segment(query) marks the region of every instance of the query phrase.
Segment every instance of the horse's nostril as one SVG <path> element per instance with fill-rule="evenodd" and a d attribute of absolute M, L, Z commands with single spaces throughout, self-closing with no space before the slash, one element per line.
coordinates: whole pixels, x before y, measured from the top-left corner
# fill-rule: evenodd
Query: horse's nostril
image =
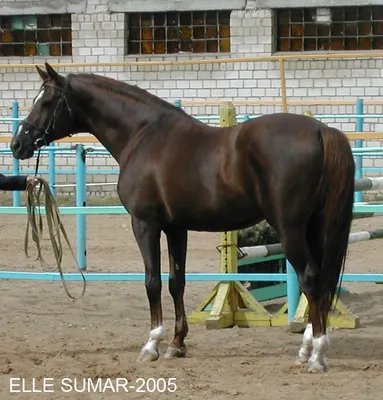
<path fill-rule="evenodd" d="M 19 140 L 14 140 L 12 144 L 12 149 L 15 151 L 19 150 L 21 148 L 21 144 Z"/>

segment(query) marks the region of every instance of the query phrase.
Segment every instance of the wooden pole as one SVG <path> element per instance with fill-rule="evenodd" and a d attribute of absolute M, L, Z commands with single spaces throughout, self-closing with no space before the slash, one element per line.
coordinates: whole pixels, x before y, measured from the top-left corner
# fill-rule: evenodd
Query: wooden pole
<path fill-rule="evenodd" d="M 343 59 L 368 59 L 383 58 L 383 52 L 363 53 L 353 53 L 349 53 L 335 54 L 334 53 L 314 54 L 307 54 L 276 56 L 247 57 L 229 58 L 208 58 L 196 60 L 187 59 L 183 60 L 172 59 L 174 60 L 152 61 L 131 61 L 111 62 L 89 63 L 51 63 L 50 66 L 57 68 L 95 67 L 115 67 L 138 66 L 163 66 L 165 65 L 170 66 L 193 65 L 210 64 L 229 63 L 250 62 L 292 60 L 292 61 L 303 60 L 320 60 Z M 34 68 L 38 65 L 43 68 L 45 66 L 39 63 L 35 64 L 20 64 L 0 64 L 0 69 L 30 69 Z"/>
<path fill-rule="evenodd" d="M 281 59 L 280 62 L 280 74 L 281 84 L 282 100 L 283 112 L 288 112 L 287 94 L 286 85 L 285 66 L 285 60 Z"/>

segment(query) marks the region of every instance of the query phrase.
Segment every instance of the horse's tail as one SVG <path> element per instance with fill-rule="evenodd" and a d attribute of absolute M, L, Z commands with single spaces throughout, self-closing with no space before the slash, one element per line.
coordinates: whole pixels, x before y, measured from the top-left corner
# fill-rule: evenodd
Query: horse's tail
<path fill-rule="evenodd" d="M 319 233 L 322 253 L 320 259 L 320 264 L 318 280 L 318 286 L 320 297 L 321 323 L 325 326 L 328 312 L 336 295 L 338 282 L 344 270 L 348 246 L 348 241 L 353 215 L 354 187 L 354 179 L 355 167 L 354 160 L 348 139 L 343 133 L 334 128 L 325 127 L 320 130 L 320 134 L 323 150 L 323 168 L 319 187 L 320 195 L 320 231 Z"/>

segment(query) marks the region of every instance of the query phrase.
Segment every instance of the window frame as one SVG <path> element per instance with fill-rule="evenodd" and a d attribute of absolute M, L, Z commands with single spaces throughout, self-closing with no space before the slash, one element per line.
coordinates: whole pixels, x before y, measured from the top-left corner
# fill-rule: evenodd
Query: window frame
<path fill-rule="evenodd" d="M 125 36 L 124 40 L 125 50 L 125 57 L 129 59 L 136 58 L 155 58 L 178 57 L 194 57 L 209 56 L 213 57 L 218 56 L 228 55 L 232 54 L 232 45 L 231 38 L 232 40 L 231 21 L 231 14 L 233 10 L 225 9 L 215 9 L 213 10 L 187 10 L 165 11 L 126 12 L 124 13 L 125 17 Z M 143 15 L 144 14 L 151 14 L 152 20 L 153 21 L 156 14 L 164 14 L 164 18 L 167 19 L 167 14 L 176 13 L 178 16 L 178 20 L 180 23 L 180 14 L 190 14 L 191 24 L 191 30 L 197 25 L 193 25 L 193 12 L 198 13 L 204 13 L 205 22 L 202 26 L 206 27 L 206 12 L 217 12 L 217 22 L 216 26 L 218 32 L 217 37 L 212 40 L 218 41 L 218 51 L 214 52 L 206 51 L 206 43 L 205 46 L 205 51 L 199 52 L 190 51 L 190 52 L 179 50 L 173 53 L 155 53 L 153 48 L 152 53 L 129 53 L 129 37 L 130 33 L 129 20 L 129 16 L 133 14 Z M 229 36 L 226 38 L 220 38 L 219 31 L 220 27 L 219 14 L 222 13 L 228 13 L 228 22 Z M 220 41 L 225 39 L 229 41 L 229 51 L 220 51 Z M 163 41 L 166 52 L 167 50 L 167 36 Z M 142 34 L 137 42 L 141 43 L 143 41 Z M 206 33 L 204 39 L 201 39 L 205 44 L 207 40 Z M 159 26 L 155 26 L 153 22 L 152 29 L 161 27 Z M 178 22 L 177 28 L 187 25 L 182 25 Z M 182 43 L 180 38 L 177 39 L 178 44 Z M 153 35 L 152 43 L 154 43 L 154 37 Z M 169 26 L 164 25 L 165 29 Z"/>
<path fill-rule="evenodd" d="M 0 46 L 7 46 L 12 47 L 12 54 L 4 54 L 2 49 L 0 55 L 0 60 L 9 58 L 28 59 L 39 57 L 45 58 L 48 57 L 62 58 L 67 57 L 73 57 L 73 42 L 72 13 L 66 12 L 42 14 L 40 13 L 16 14 L 0 14 L 0 24 L 4 20 L 9 19 L 9 26 L 2 29 L 0 25 L 0 35 L 5 35 L 8 31 L 13 40 L 7 41 L 0 40 Z M 23 54 L 15 54 L 15 46 L 20 46 L 23 50 Z M 53 18 L 60 18 L 60 24 L 55 26 L 51 24 Z M 52 46 L 59 46 L 59 54 L 52 54 Z M 34 54 L 27 54 L 27 46 L 32 46 Z M 70 37 L 67 41 L 63 37 L 63 31 Z M 69 54 L 65 54 L 63 46 L 67 46 L 67 51 L 69 48 Z M 33 28 L 28 28 L 28 19 L 30 24 L 34 24 Z M 49 38 L 41 40 L 44 34 Z M 60 39 L 53 39 L 54 33 Z M 69 25 L 65 25 L 64 21 Z"/>
<path fill-rule="evenodd" d="M 349 6 L 342 6 L 336 7 L 332 6 L 326 7 L 280 7 L 272 9 L 272 54 L 288 55 L 301 54 L 332 54 L 349 53 L 353 52 L 358 53 L 370 53 L 383 52 L 383 48 L 381 49 L 371 49 L 367 50 L 359 49 L 349 50 L 344 48 L 340 50 L 331 49 L 323 50 L 304 50 L 304 48 L 301 50 L 278 50 L 278 42 L 279 38 L 278 33 L 278 13 L 282 10 L 290 10 L 298 8 L 302 10 L 307 9 L 330 8 L 331 9 L 337 8 L 338 9 L 345 9 L 353 7 L 358 9 L 364 7 L 368 7 L 365 5 L 359 5 L 355 6 L 351 5 Z M 357 24 L 364 21 L 358 19 L 353 22 Z M 355 36 L 351 36 L 359 40 L 360 35 Z M 370 8 L 377 7 L 376 5 L 369 5 Z M 376 20 L 371 19 L 371 26 Z M 375 35 L 371 34 L 371 39 L 372 41 Z M 292 24 L 290 16 L 289 26 Z M 331 38 L 331 36 L 324 36 L 327 38 Z M 301 39 L 304 40 L 304 34 Z M 317 38 L 320 36 L 316 35 L 315 37 Z M 291 40 L 291 36 L 289 36 L 289 40 Z M 344 38 L 348 38 L 345 35 Z"/>

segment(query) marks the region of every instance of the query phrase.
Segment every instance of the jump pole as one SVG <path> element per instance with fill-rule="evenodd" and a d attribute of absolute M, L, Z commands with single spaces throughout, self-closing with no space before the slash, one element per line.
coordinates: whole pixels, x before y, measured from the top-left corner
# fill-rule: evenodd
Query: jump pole
<path fill-rule="evenodd" d="M 291 307 L 291 313 L 289 316 L 288 321 L 291 332 L 301 332 L 304 328 L 307 321 L 308 305 L 306 298 L 299 290 L 299 284 L 296 278 L 296 274 L 291 265 L 287 264 L 287 284 L 290 285 L 288 294 L 287 303 L 288 307 Z M 338 299 L 333 305 L 334 310 L 330 313 L 328 321 L 328 326 L 335 326 L 341 328 L 347 328 L 351 329 L 359 327 L 359 317 L 355 315 L 344 305 L 342 301 Z M 283 249 L 280 243 L 275 244 L 243 247 L 239 249 L 243 256 L 242 260 L 248 260 L 272 256 L 283 255 Z M 383 238 L 383 229 L 371 231 L 350 232 L 348 243 L 351 244 L 358 242 L 373 240 Z M 372 184 L 369 180 L 374 178 L 365 178 L 366 182 L 361 182 L 361 185 Z M 290 302 L 291 291 L 295 298 Z M 379 185 L 382 181 L 376 181 L 374 185 Z M 280 319 L 283 317 L 280 315 Z"/>

